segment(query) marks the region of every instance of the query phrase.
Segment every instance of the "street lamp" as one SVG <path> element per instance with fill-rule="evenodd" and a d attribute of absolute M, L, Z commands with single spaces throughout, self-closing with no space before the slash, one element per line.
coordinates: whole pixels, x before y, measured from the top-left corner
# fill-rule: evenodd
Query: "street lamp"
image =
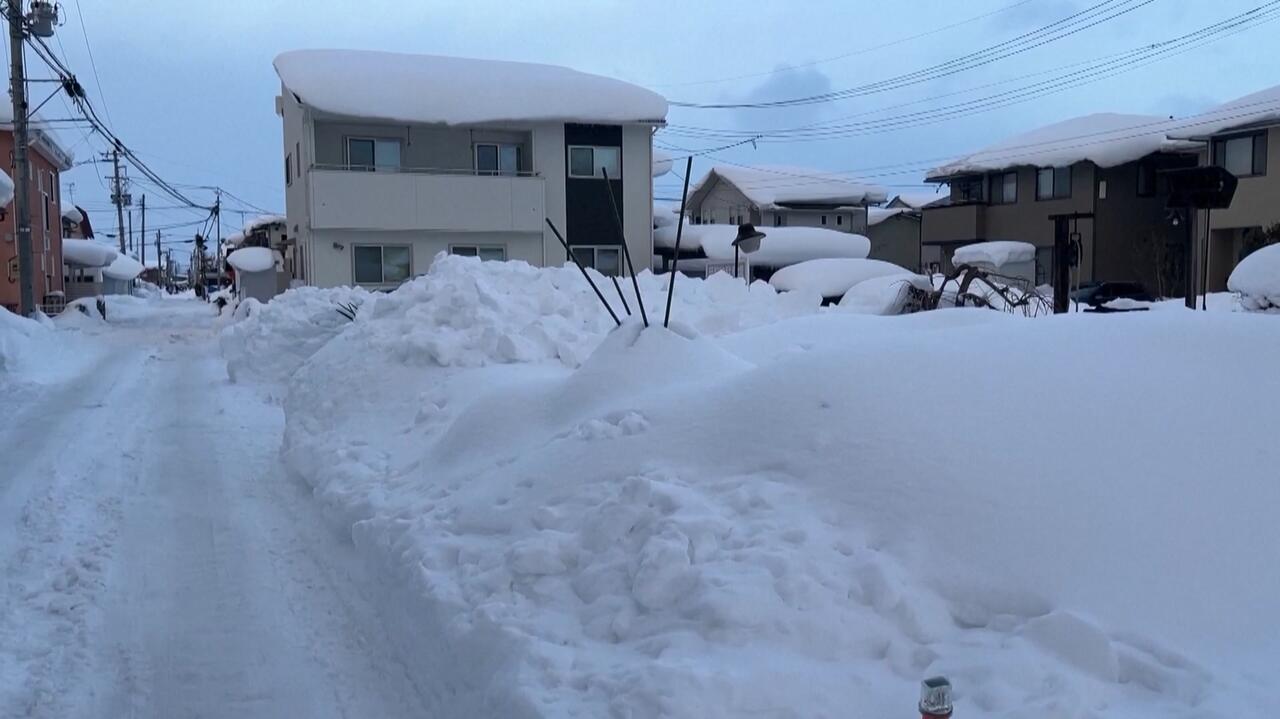
<path fill-rule="evenodd" d="M 750 222 L 739 225 L 737 236 L 732 243 L 735 251 L 735 257 L 734 278 L 739 277 L 739 253 L 751 254 L 759 250 L 761 245 L 761 240 L 767 235 L 757 230 Z"/>

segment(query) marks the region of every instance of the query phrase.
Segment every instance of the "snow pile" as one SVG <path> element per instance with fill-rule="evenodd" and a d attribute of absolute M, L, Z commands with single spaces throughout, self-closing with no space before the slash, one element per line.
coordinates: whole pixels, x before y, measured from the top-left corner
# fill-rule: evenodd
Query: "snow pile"
<path fill-rule="evenodd" d="M 1052 167 L 1068 166 L 1083 161 L 1090 161 L 1104 169 L 1140 159 L 1156 152 L 1194 152 L 1200 146 L 1196 143 L 1169 139 L 1167 135 L 1177 124 L 1166 117 L 1109 113 L 1099 113 L 1069 119 L 1017 135 L 930 171 L 927 176 L 927 181 L 938 181 L 959 175 L 997 171 L 1021 166 Z"/>
<path fill-rule="evenodd" d="M 985 264 L 998 269 L 1008 264 L 1034 261 L 1036 252 L 1035 245 L 1025 242 L 1000 240 L 975 243 L 956 248 L 952 260 L 953 264 Z"/>
<path fill-rule="evenodd" d="M 80 209 L 74 205 L 69 205 L 61 208 L 61 217 L 70 221 L 76 224 L 80 224 L 84 220 L 84 216 Z"/>
<path fill-rule="evenodd" d="M 276 252 L 266 247 L 247 247 L 235 250 L 227 256 L 227 262 L 238 271 L 248 273 L 271 271 L 276 265 Z"/>
<path fill-rule="evenodd" d="M 851 177 L 805 168 L 782 166 L 766 166 L 748 167 L 733 165 L 715 165 L 690 191 L 690 197 L 694 198 L 720 181 L 727 182 L 737 189 L 759 209 L 768 210 L 791 204 L 820 204 L 842 206 L 859 206 L 882 202 L 887 199 L 887 193 L 882 187 Z"/>
<path fill-rule="evenodd" d="M 928 277 L 903 271 L 895 274 L 889 274 L 864 280 L 851 287 L 843 296 L 838 305 L 840 310 L 853 313 L 875 315 L 895 315 L 905 313 L 911 307 L 912 288 L 927 292 L 934 289 Z"/>
<path fill-rule="evenodd" d="M 259 229 L 273 225 L 286 225 L 287 219 L 284 215 L 276 214 L 265 214 L 257 216 L 246 222 L 242 230 L 243 234 L 247 235 L 251 234 Z"/>
<path fill-rule="evenodd" d="M 286 90 L 299 96 L 303 103 L 322 112 L 402 123 L 461 125 L 510 121 L 561 121 L 611 123 L 644 122 L 663 125 L 667 111 L 667 100 L 652 91 L 621 81 L 551 65 L 361 50 L 315 50 L 288 51 L 275 57 L 274 66 Z"/>
<path fill-rule="evenodd" d="M 908 274 L 908 270 L 890 262 L 872 259 L 819 259 L 802 262 L 779 269 L 770 279 L 770 284 L 781 291 L 807 290 L 828 298 L 841 298 L 850 288 L 866 280 L 877 277 Z"/>
<path fill-rule="evenodd" d="M 1280 244 L 1273 244 L 1254 251 L 1242 260 L 1232 272 L 1228 280 L 1228 289 L 1239 294 L 1242 306 L 1247 310 L 1280 313 Z"/>
<path fill-rule="evenodd" d="M 123 281 L 130 281 L 136 279 L 145 269 L 141 262 L 133 257 L 126 254 L 119 254 L 110 264 L 102 269 L 102 274 L 108 278 Z"/>
<path fill-rule="evenodd" d="M 763 229 L 765 236 L 758 251 L 750 255 L 750 261 L 755 265 L 779 267 L 814 259 L 829 258 L 866 258 L 870 252 L 870 240 L 864 236 L 821 228 L 801 227 L 773 227 Z M 690 225 L 686 223 L 681 240 L 681 250 L 702 251 L 710 260 L 733 262 L 734 257 L 733 242 L 738 232 L 737 225 Z M 673 248 L 678 228 L 674 225 L 657 228 L 654 233 L 655 246 Z"/>
<path fill-rule="evenodd" d="M 674 159 L 672 155 L 667 152 L 657 148 L 652 148 L 652 177 L 657 178 L 667 174 L 671 171 Z"/>
<path fill-rule="evenodd" d="M 731 281 L 679 279 L 673 329 L 642 329 L 635 318 L 615 330 L 575 270 L 441 257 L 426 276 L 386 296 L 368 295 L 354 321 L 320 334 L 293 289 L 223 333 L 224 346 L 261 365 L 279 363 L 283 338 L 261 338 L 255 354 L 227 338 L 254 325 L 329 340 L 288 374 L 284 459 L 402 592 L 388 600 L 402 619 L 414 674 L 440 716 L 798 717 L 908 714 L 922 676 L 948 674 L 964 716 L 1221 717 L 1258 715 L 1280 688 L 1269 667 L 1280 663 L 1280 628 L 1273 620 L 1280 565 L 1257 561 L 1259 547 L 1277 547 L 1280 448 L 1269 436 L 1280 340 L 1267 318 L 1241 313 L 1148 312 L 1125 315 L 1068 315 L 1033 323 L 986 310 L 950 310 L 887 318 L 783 306 L 802 295 Z M 664 278 L 640 277 L 652 319 Z M 1184 378 L 1204 367 L 1232 367 L 1213 382 L 1187 383 Z M 549 350 L 556 345 L 592 351 L 576 364 Z M 1185 438 L 1204 436 L 1204 427 L 1221 428 L 1189 454 Z M 754 307 L 750 320 L 724 321 L 741 307 Z M 333 316 L 329 291 L 311 291 Z M 1124 427 L 1098 422 L 1097 416 L 1124 416 Z"/>
<path fill-rule="evenodd" d="M 63 259 L 64 263 L 72 267 L 90 268 L 107 267 L 115 261 L 119 253 L 113 248 L 107 245 L 90 240 L 84 239 L 64 238 L 62 243 Z"/>

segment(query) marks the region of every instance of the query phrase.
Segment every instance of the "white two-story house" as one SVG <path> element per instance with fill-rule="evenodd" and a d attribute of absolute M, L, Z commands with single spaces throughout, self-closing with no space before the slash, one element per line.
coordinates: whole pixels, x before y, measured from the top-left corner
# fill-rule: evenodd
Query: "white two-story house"
<path fill-rule="evenodd" d="M 568 257 L 545 220 L 555 223 L 581 262 L 607 274 L 626 274 L 612 198 L 621 216 L 627 246 L 637 271 L 648 267 L 652 251 L 652 134 L 664 122 L 668 104 L 660 95 L 625 82 L 547 65 L 354 50 L 303 50 L 281 53 L 273 63 L 283 85 L 276 108 L 283 121 L 287 232 L 296 243 L 296 276 L 307 284 L 322 287 L 355 284 L 384 290 L 425 271 L 438 253 L 445 252 L 491 260 L 523 260 L 538 266 L 562 265 Z"/>

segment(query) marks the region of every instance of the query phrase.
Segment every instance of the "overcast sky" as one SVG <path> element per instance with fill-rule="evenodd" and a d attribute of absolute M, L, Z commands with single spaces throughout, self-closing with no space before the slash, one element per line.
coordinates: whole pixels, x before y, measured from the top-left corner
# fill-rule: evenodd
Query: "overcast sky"
<path fill-rule="evenodd" d="M 582 0 L 429 2 L 425 0 L 223 0 L 219 2 L 155 2 L 151 0 L 63 0 L 64 23 L 53 42 L 117 134 L 163 177 L 178 184 L 223 186 L 245 201 L 231 206 L 253 215 L 250 205 L 283 212 L 281 125 L 272 105 L 279 86 L 270 61 L 282 50 L 309 47 L 363 48 L 554 63 L 637 82 L 676 100 L 705 103 L 778 100 L 834 91 L 902 75 L 1000 43 L 1091 6 L 1102 0 L 938 0 L 765 2 L 705 0 L 683 2 Z M 1273 40 L 1280 23 L 1271 23 L 1122 75 L 1021 104 L 924 126 L 812 142 L 745 145 L 716 154 L 735 163 L 792 165 L 869 174 L 894 192 L 920 183 L 923 171 L 903 168 L 975 150 L 1008 134 L 1098 110 L 1182 116 L 1280 82 L 1280 51 Z M 1123 16 L 1023 54 L 909 88 L 818 105 L 780 110 L 701 110 L 672 108 L 671 124 L 733 130 L 787 128 L 853 115 L 865 118 L 894 116 L 887 108 L 917 101 L 905 113 L 972 99 L 1020 85 L 1016 83 L 968 93 L 973 88 L 1055 69 L 1181 35 L 1259 5 L 1266 0 L 1155 0 Z M 110 165 L 86 164 L 64 174 L 63 192 L 89 211 L 99 232 L 114 232 L 115 218 L 98 173 L 106 174 Z M 91 159 L 106 145 L 73 127 L 60 131 L 81 161 Z M 150 227 L 200 219 L 191 211 L 168 209 L 148 213 Z M 145 192 L 152 207 L 173 207 L 174 202 L 139 181 L 132 190 L 135 200 Z M 705 148 L 726 143 L 659 135 L 660 141 L 680 147 Z M 658 196 L 678 195 L 679 179 L 672 174 L 657 181 Z M 223 235 L 238 228 L 244 215 L 233 210 L 224 215 Z M 66 117 L 56 99 L 43 109 L 44 117 Z M 211 203 L 211 193 L 191 188 L 193 199 Z M 28 59 L 33 77 L 42 74 L 38 59 Z M 695 164 L 695 179 L 709 164 L 701 157 Z M 48 86 L 32 85 L 36 103 Z M 186 236 L 195 228 L 173 228 L 172 234 Z"/>

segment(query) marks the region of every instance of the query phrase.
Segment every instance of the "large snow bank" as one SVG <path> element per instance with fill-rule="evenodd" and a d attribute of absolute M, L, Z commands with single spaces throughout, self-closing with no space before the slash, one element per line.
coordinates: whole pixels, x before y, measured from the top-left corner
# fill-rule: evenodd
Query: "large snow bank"
<path fill-rule="evenodd" d="M 511 121 L 554 121 L 616 123 L 641 122 L 663 125 L 667 110 L 667 100 L 652 91 L 618 80 L 551 65 L 375 51 L 314 49 L 284 52 L 276 57 L 273 65 L 287 91 L 298 95 L 303 103 L 322 112 L 402 123 L 457 125 Z"/>
<path fill-rule="evenodd" d="M 110 265 L 116 260 L 119 253 L 113 248 L 107 245 L 90 240 L 84 239 L 64 238 L 62 243 L 63 259 L 64 263 L 73 267 L 90 268 L 106 267 Z"/>
<path fill-rule="evenodd" d="M 1280 627 L 1273 620 L 1280 564 L 1259 560 L 1260 548 L 1280 546 L 1275 514 L 1280 446 L 1270 440 L 1280 338 L 1266 318 L 1240 313 L 1153 312 L 1111 316 L 1069 315 L 1033 322 L 983 310 L 947 310 L 886 319 L 784 306 L 798 295 L 732 281 L 678 279 L 675 331 L 612 326 L 575 270 L 440 258 L 427 275 L 386 296 L 373 296 L 289 377 L 284 460 L 402 592 L 392 599 L 416 679 L 440 716 L 799 717 L 908 715 L 921 677 L 946 673 L 957 686 L 958 716 L 1226 717 L 1260 715 L 1280 689 Z M 268 321 L 311 334 L 310 316 L 272 310 L 296 289 L 224 332 L 224 349 L 237 344 L 232 333 Z M 640 279 L 653 316 L 665 282 L 646 273 Z M 272 365 L 280 338 L 241 356 Z M 557 342 L 592 351 L 575 363 L 550 351 Z M 1185 382 L 1204 367 L 1232 367 L 1209 382 Z M 727 314 L 753 323 L 707 320 Z"/>
<path fill-rule="evenodd" d="M 758 265 L 780 267 L 808 260 L 826 258 L 866 258 L 870 251 L 870 240 L 864 236 L 820 228 L 802 227 L 761 228 L 765 236 L 758 251 L 750 255 L 750 262 Z M 734 257 L 733 241 L 739 232 L 736 225 L 690 225 L 686 223 L 681 240 L 681 249 L 692 251 L 702 250 L 709 259 L 720 261 L 732 261 Z M 672 225 L 657 228 L 653 236 L 657 247 L 674 247 L 678 227 Z"/>
<path fill-rule="evenodd" d="M 690 190 L 691 196 L 711 187 L 717 180 L 728 181 L 760 209 L 771 209 L 792 203 L 814 203 L 857 206 L 882 202 L 888 198 L 883 187 L 856 178 L 805 168 L 773 165 L 750 167 L 731 165 L 716 165 Z"/>
<path fill-rule="evenodd" d="M 841 297 L 852 287 L 867 279 L 889 275 L 901 275 L 909 273 L 905 268 L 883 260 L 838 258 L 810 260 L 785 267 L 774 273 L 770 279 L 770 284 L 781 291 L 805 290 L 818 293 L 824 297 Z"/>
<path fill-rule="evenodd" d="M 986 264 L 998 268 L 1008 264 L 1035 261 L 1036 247 L 1030 243 L 1018 241 L 997 240 L 970 244 L 955 249 L 952 264 Z"/>
<path fill-rule="evenodd" d="M 1273 244 L 1254 251 L 1242 260 L 1232 272 L 1228 280 L 1228 289 L 1240 294 L 1243 307 L 1248 310 L 1255 311 L 1280 312 L 1280 244 Z"/>
<path fill-rule="evenodd" d="M 275 251 L 269 248 L 261 247 L 244 247 L 236 250 L 227 255 L 227 262 L 238 271 L 247 273 L 264 272 L 271 270 L 275 267 L 276 257 Z"/>
<path fill-rule="evenodd" d="M 1199 144 L 1171 139 L 1166 135 L 1175 127 L 1175 122 L 1165 117 L 1108 113 L 1099 113 L 1069 119 L 1014 136 L 930 171 L 927 177 L 931 182 L 959 175 L 995 171 L 1022 166 L 1050 167 L 1071 165 L 1086 160 L 1106 169 L 1140 159 L 1157 151 L 1195 151 Z"/>

